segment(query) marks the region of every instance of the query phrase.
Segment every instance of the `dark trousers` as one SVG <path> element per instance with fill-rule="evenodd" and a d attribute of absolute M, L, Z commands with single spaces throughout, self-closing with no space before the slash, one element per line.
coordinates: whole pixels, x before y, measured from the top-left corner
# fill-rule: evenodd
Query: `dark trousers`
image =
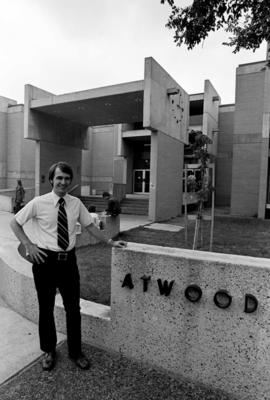
<path fill-rule="evenodd" d="M 80 304 L 80 279 L 76 259 L 75 250 L 68 254 L 68 259 L 64 261 L 58 261 L 56 256 L 53 252 L 49 252 L 45 262 L 40 264 L 33 264 L 33 275 L 39 303 L 39 327 L 40 347 L 43 352 L 51 352 L 55 351 L 57 341 L 54 314 L 54 310 L 56 290 L 58 288 L 63 300 L 66 316 L 67 340 L 69 353 L 70 357 L 77 358 L 81 353 L 81 327 Z"/>

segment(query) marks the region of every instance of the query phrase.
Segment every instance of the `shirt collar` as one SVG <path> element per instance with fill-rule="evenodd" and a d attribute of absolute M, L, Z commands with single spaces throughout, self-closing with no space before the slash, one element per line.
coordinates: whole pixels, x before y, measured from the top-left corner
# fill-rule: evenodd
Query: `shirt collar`
<path fill-rule="evenodd" d="M 56 207 L 60 198 L 54 191 L 50 192 L 52 193 L 52 197 L 55 208 Z M 69 200 L 69 195 L 67 194 L 63 197 L 64 199 L 66 204 L 68 204 Z"/>

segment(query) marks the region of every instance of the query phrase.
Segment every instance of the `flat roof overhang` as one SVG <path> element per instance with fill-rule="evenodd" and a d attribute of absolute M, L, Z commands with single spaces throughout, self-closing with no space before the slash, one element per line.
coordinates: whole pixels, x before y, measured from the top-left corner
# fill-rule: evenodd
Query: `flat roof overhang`
<path fill-rule="evenodd" d="M 25 86 L 24 137 L 28 139 L 61 142 L 60 134 L 68 136 L 71 144 L 73 135 L 81 136 L 80 142 L 85 141 L 87 128 L 91 126 L 108 125 L 127 123 L 142 123 L 143 128 L 148 129 L 152 132 L 158 131 L 184 143 L 187 143 L 189 96 L 181 87 L 152 57 L 145 58 L 144 80 L 131 82 L 60 95 L 53 94 L 31 85 Z"/>
<path fill-rule="evenodd" d="M 60 95 L 54 95 L 30 101 L 30 110 L 42 113 L 61 119 L 67 120 L 85 126 L 92 126 L 113 124 L 122 123 L 131 123 L 143 121 L 144 80 L 137 81 L 93 89 Z"/>

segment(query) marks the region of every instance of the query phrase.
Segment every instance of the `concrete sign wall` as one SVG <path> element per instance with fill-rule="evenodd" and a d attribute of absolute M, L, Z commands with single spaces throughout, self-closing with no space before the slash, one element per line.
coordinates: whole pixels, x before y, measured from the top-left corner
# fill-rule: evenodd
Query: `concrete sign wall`
<path fill-rule="evenodd" d="M 127 251 L 114 251 L 112 274 L 111 321 L 113 325 L 113 346 L 121 353 L 138 360 L 153 364 L 185 377 L 226 391 L 241 399 L 261 400 L 269 398 L 270 384 L 270 264 L 269 260 L 238 256 L 134 244 L 128 244 Z"/>
<path fill-rule="evenodd" d="M 105 348 L 186 378 L 225 391 L 239 400 L 268 400 L 270 390 L 270 261 L 266 259 L 186 250 L 129 243 L 126 249 L 113 249 L 112 266 L 111 307 L 81 300 L 82 325 L 83 341 L 98 347 Z M 8 305 L 21 314 L 34 321 L 38 319 L 37 304 L 30 264 L 19 256 L 17 249 L 18 241 L 14 237 L 4 239 L 4 244 L 0 250 L 0 288 L 1 295 Z M 65 313 L 62 303 L 57 300 L 56 314 L 58 331 L 65 332 Z M 31 224 L 27 231 L 30 235 Z"/>

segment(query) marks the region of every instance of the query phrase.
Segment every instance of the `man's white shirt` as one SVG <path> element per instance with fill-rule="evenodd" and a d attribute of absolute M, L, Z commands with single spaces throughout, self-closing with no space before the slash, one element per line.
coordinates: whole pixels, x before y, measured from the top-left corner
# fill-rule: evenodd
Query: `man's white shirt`
<path fill-rule="evenodd" d="M 58 204 L 59 197 L 53 191 L 44 195 L 36 197 L 26 204 L 15 216 L 16 221 L 22 226 L 31 219 L 34 242 L 38 247 L 54 251 L 63 251 L 57 244 L 57 222 L 59 205 Z M 65 201 L 65 209 L 67 214 L 69 237 L 69 244 L 67 251 L 71 250 L 75 246 L 76 238 L 76 225 L 78 221 L 83 228 L 95 222 L 88 211 L 81 201 L 76 197 L 67 194 L 63 197 Z"/>

